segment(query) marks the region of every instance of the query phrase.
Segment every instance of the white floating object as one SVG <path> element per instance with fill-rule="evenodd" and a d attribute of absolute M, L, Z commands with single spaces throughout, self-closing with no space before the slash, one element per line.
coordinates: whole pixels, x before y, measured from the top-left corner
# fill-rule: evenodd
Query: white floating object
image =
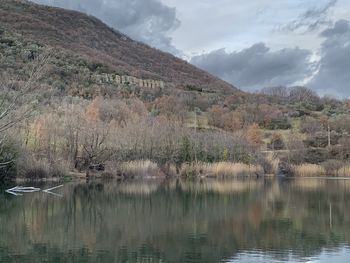
<path fill-rule="evenodd" d="M 14 187 L 10 189 L 6 190 L 6 192 L 11 192 L 12 194 L 15 193 L 29 193 L 38 192 L 42 190 L 40 188 L 30 187 L 25 187 L 17 186 L 15 187 Z"/>
<path fill-rule="evenodd" d="M 64 186 L 62 185 L 58 185 L 60 186 L 53 187 L 42 191 L 44 192 L 55 196 L 62 197 L 64 196 L 61 194 L 55 193 L 51 191 L 62 187 Z"/>
<path fill-rule="evenodd" d="M 23 194 L 16 193 L 9 190 L 7 190 L 4 192 L 17 196 L 22 196 Z"/>
<path fill-rule="evenodd" d="M 24 195 L 21 193 L 32 193 L 42 191 L 49 194 L 60 197 L 64 197 L 62 196 L 64 195 L 52 192 L 54 190 L 63 187 L 63 185 L 59 185 L 45 190 L 41 190 L 40 188 L 32 187 L 28 187 L 16 186 L 12 188 L 5 190 L 5 192 L 16 196 L 20 196 Z"/>
<path fill-rule="evenodd" d="M 64 186 L 65 185 L 61 185 L 54 187 L 53 187 L 42 191 L 46 192 L 54 190 L 58 188 L 60 188 Z"/>

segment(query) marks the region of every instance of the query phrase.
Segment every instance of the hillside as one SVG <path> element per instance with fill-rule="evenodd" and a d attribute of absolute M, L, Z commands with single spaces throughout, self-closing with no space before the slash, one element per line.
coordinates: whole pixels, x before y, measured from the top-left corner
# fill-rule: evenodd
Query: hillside
<path fill-rule="evenodd" d="M 209 74 L 170 54 L 159 51 L 144 44 L 133 40 L 127 36 L 107 26 L 96 18 L 78 12 L 38 5 L 27 1 L 9 0 L 0 0 L 0 29 L 8 34 L 16 34 L 17 37 L 25 39 L 25 41 L 35 45 L 53 48 L 65 58 L 79 57 L 78 60 L 83 60 L 87 65 L 90 71 L 99 71 L 99 73 L 115 73 L 144 79 L 161 80 L 173 87 L 180 87 L 193 86 L 217 92 L 231 93 L 236 90 L 233 86 Z"/>
<path fill-rule="evenodd" d="M 232 170 L 251 173 L 253 164 L 256 170 L 266 173 L 276 173 L 278 163 L 287 164 L 281 171 L 304 175 L 303 169 L 313 169 L 320 175 L 338 175 L 350 168 L 350 128 L 349 124 L 350 102 L 320 96 L 305 87 L 279 87 L 265 88 L 260 93 L 248 94 L 173 56 L 139 43 L 108 27 L 97 19 L 77 12 L 37 5 L 23 0 L 0 0 L 0 163 L 11 163 L 0 171 L 6 178 L 11 170 L 13 175 L 29 178 L 51 174 L 59 177 L 70 172 L 86 172 L 87 176 L 95 168 L 108 171 L 106 176 L 119 176 L 127 173 L 119 170 L 126 162 L 148 160 L 153 163 L 151 167 L 159 167 L 158 173 L 192 176 L 201 173 L 212 174 L 211 168 L 217 171 L 215 163 L 230 162 L 240 167 L 228 165 Z M 44 70 L 37 70 L 38 79 L 30 78 L 43 57 L 45 62 Z M 12 138 L 1 146 L 2 137 Z M 202 163 L 203 167 L 186 165 Z"/>

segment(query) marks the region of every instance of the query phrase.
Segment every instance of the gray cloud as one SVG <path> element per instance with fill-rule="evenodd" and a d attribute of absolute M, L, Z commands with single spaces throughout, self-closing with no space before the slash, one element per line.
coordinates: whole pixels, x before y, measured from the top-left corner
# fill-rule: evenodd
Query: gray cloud
<path fill-rule="evenodd" d="M 350 31 L 350 26 L 348 21 L 346 20 L 338 20 L 334 25 L 334 26 L 325 30 L 320 34 L 322 37 L 329 38 L 345 35 Z"/>
<path fill-rule="evenodd" d="M 298 17 L 298 19 L 293 21 L 284 28 L 284 29 L 292 31 L 298 30 L 300 29 L 306 31 L 313 31 L 320 28 L 321 26 L 330 25 L 331 21 L 328 17 L 328 13 L 332 7 L 333 7 L 337 4 L 338 0 L 329 0 L 325 5 L 320 8 L 316 8 L 316 7 L 308 9 L 302 14 Z"/>
<path fill-rule="evenodd" d="M 322 94 L 331 94 L 336 95 L 339 97 L 350 96 L 350 76 L 349 72 L 350 66 L 350 22 L 345 20 L 340 20 L 334 24 L 334 26 L 321 32 L 321 36 L 325 38 L 321 48 L 321 59 L 319 63 L 319 69 L 314 78 L 310 81 L 309 86 Z"/>
<path fill-rule="evenodd" d="M 83 1 L 79 0 L 33 0 L 34 2 L 47 5 L 60 7 L 80 11 L 97 17 L 112 27 L 126 34 L 135 39 L 146 43 L 152 46 L 175 54 L 179 54 L 179 52 L 172 44 L 172 38 L 168 36 L 170 32 L 174 30 L 180 25 L 180 21 L 176 18 L 176 9 L 168 7 L 158 0 L 87 0 Z"/>
<path fill-rule="evenodd" d="M 301 80 L 303 80 L 313 72 L 313 65 L 310 61 L 311 51 L 295 48 L 290 48 L 277 51 L 272 51 L 263 43 L 259 43 L 239 52 L 235 52 L 229 53 L 222 49 L 198 56 L 192 58 L 191 63 L 245 90 L 252 91 L 268 86 L 283 85 L 292 85 Z"/>

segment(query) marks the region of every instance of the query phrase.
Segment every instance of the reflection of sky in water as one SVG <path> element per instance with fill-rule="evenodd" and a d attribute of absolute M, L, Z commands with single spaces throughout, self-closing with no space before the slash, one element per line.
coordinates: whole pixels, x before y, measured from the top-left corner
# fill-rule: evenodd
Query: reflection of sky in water
<path fill-rule="evenodd" d="M 299 263 L 303 262 L 308 263 L 350 263 L 350 247 L 343 247 L 339 249 L 331 251 L 327 250 L 323 250 L 319 255 L 309 258 L 301 259 L 295 259 L 292 254 L 287 258 L 285 258 L 278 260 L 265 253 L 254 252 L 250 251 L 245 253 L 240 254 L 234 258 L 226 262 L 227 263 L 262 263 L 266 262 L 271 263 Z"/>

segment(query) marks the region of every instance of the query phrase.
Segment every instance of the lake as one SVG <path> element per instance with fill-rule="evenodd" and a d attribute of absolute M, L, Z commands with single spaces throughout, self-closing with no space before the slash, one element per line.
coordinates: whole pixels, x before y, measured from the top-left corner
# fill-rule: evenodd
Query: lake
<path fill-rule="evenodd" d="M 350 262 L 350 180 L 302 179 L 276 179 L 246 179 L 224 180 L 207 179 L 199 180 L 170 180 L 152 179 L 146 180 L 67 183 L 62 187 L 53 191 L 63 196 L 40 192 L 14 196 L 3 191 L 12 185 L 0 187 L 0 262 L 165 262 L 345 262 Z M 56 185 L 55 183 L 35 185 L 43 189 Z"/>

